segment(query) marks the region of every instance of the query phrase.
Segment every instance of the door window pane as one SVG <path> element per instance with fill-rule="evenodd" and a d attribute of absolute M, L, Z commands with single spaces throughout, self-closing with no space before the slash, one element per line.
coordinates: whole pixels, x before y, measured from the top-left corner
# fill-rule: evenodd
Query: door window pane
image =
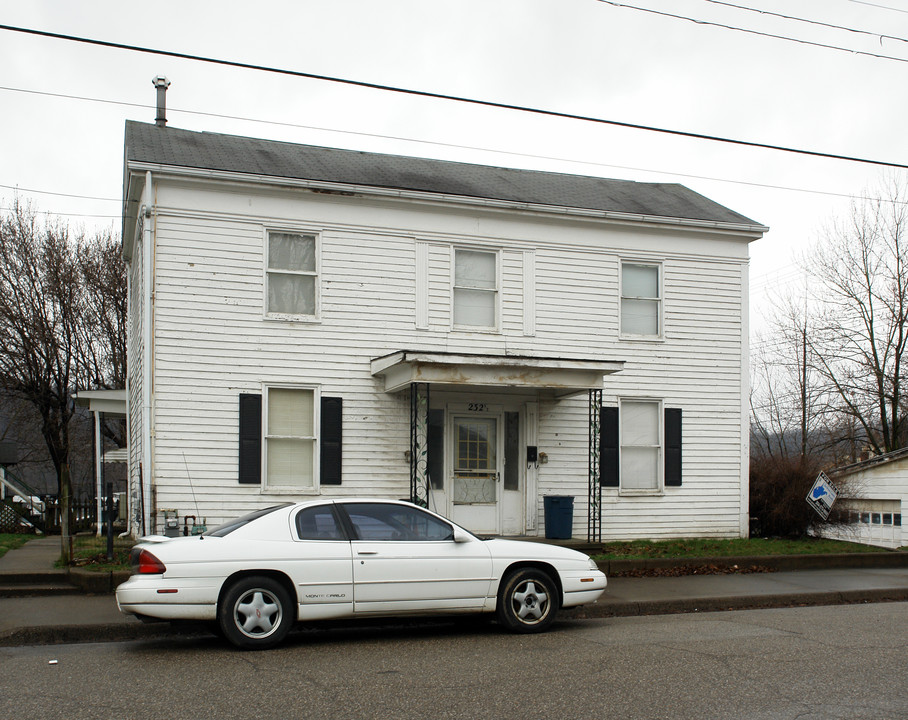
<path fill-rule="evenodd" d="M 458 418 L 456 422 L 456 470 L 487 470 L 494 469 L 496 461 L 495 440 L 497 421 L 493 418 L 469 420 Z"/>
<path fill-rule="evenodd" d="M 519 412 L 505 412 L 505 418 L 504 441 L 505 445 L 504 482 L 504 490 L 519 490 L 520 471 L 524 461 L 521 456 L 519 438 Z"/>
<path fill-rule="evenodd" d="M 454 419 L 454 461 L 453 500 L 455 504 L 494 503 L 497 498 L 496 486 L 497 482 L 497 420 L 493 418 L 459 417 Z"/>

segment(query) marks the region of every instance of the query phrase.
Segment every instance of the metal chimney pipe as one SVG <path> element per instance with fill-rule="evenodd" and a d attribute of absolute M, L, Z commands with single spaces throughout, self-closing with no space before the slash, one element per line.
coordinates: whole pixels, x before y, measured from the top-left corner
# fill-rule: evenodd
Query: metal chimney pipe
<path fill-rule="evenodd" d="M 167 122 L 166 115 L 166 93 L 167 89 L 171 83 L 165 76 L 157 76 L 151 80 L 157 91 L 157 102 L 155 124 L 159 127 L 165 127 Z"/>

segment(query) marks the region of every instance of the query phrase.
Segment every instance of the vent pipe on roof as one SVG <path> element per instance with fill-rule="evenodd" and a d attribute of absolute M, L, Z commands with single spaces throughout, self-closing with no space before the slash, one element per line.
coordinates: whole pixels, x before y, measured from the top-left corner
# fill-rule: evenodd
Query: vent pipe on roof
<path fill-rule="evenodd" d="M 171 83 L 165 76 L 157 76 L 151 80 L 157 91 L 157 96 L 155 124 L 159 127 L 165 127 L 167 122 L 166 115 L 166 93 L 167 89 Z"/>

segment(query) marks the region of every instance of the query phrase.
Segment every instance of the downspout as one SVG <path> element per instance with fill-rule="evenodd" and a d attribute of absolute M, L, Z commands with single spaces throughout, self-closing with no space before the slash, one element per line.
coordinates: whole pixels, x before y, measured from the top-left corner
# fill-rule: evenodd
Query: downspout
<path fill-rule="evenodd" d="M 102 446 L 101 435 L 101 412 L 96 410 L 93 413 L 94 426 L 93 430 L 94 436 L 94 447 L 95 451 L 94 455 L 96 490 L 96 500 L 97 504 L 96 513 L 96 537 L 102 536 L 102 491 L 101 464 L 101 450 Z"/>
<path fill-rule="evenodd" d="M 142 244 L 143 260 L 143 323 L 142 327 L 143 339 L 142 422 L 144 432 L 142 458 L 143 471 L 142 476 L 142 492 L 144 510 L 143 514 L 144 534 L 154 532 L 151 523 L 154 513 L 151 504 L 153 479 L 152 462 L 152 445 L 154 436 L 152 406 L 153 386 L 153 266 L 153 250 L 154 234 L 152 225 L 153 217 L 153 189 L 151 172 L 147 170 L 145 184 L 145 203 L 142 209 L 144 215 Z"/>

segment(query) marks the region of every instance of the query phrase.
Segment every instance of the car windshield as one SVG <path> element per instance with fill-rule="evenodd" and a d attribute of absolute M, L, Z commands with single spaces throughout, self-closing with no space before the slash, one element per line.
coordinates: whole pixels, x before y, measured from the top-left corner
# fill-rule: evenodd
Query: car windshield
<path fill-rule="evenodd" d="M 288 502 L 251 512 L 241 517 L 231 520 L 208 531 L 203 533 L 203 537 L 222 537 L 227 535 L 237 529 L 259 518 L 292 504 Z"/>

